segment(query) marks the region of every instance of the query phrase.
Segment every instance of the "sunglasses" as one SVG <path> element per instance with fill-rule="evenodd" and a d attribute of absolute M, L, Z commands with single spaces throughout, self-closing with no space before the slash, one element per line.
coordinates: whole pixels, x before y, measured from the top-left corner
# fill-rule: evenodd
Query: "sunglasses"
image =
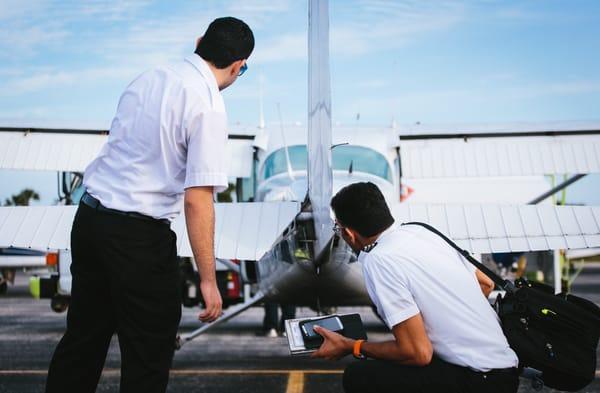
<path fill-rule="evenodd" d="M 336 222 L 333 227 L 332 229 L 334 233 L 338 236 L 341 236 L 342 230 L 344 227 L 341 226 Z"/>
<path fill-rule="evenodd" d="M 238 76 L 242 76 L 246 71 L 248 68 L 248 67 L 247 63 L 244 63 L 240 68 L 240 70 Z"/>

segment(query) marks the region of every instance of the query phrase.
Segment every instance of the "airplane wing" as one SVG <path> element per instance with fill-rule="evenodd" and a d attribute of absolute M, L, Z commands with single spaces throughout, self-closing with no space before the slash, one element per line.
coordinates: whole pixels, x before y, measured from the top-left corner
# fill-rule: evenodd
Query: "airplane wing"
<path fill-rule="evenodd" d="M 80 133 L 74 132 L 29 132 L 16 129 L 7 131 L 0 129 L 0 169 L 61 171 L 72 172 L 83 172 L 85 168 L 99 153 L 107 138 L 106 132 L 104 135 L 99 132 Z"/>
<path fill-rule="evenodd" d="M 422 221 L 429 223 L 448 235 L 464 248 L 476 253 L 533 251 L 561 249 L 578 249 L 600 247 L 600 207 L 579 206 L 523 205 L 397 204 L 392 207 L 392 213 L 398 222 Z M 261 203 L 233 203 L 216 205 L 215 251 L 218 259 L 258 260 L 272 245 L 278 236 L 300 210 L 299 202 L 265 202 Z M 41 207 L 0 207 L 0 247 L 19 247 L 41 249 L 66 249 L 70 248 L 69 233 L 77 206 L 59 206 Z M 178 248 L 180 256 L 191 256 L 184 222 L 182 217 L 174 221 L 172 226 L 178 236 Z"/>
<path fill-rule="evenodd" d="M 99 153 L 108 138 L 108 130 L 76 130 L 8 128 L 0 128 L 0 169 L 60 171 L 69 172 L 83 172 L 87 166 Z M 230 134 L 228 140 L 227 153 L 229 157 L 229 164 L 228 173 L 230 177 L 243 178 L 251 177 L 253 150 L 252 144 L 254 135 Z"/>
<path fill-rule="evenodd" d="M 215 257 L 221 259 L 259 260 L 271 247 L 277 238 L 292 221 L 300 210 L 300 202 L 247 202 L 245 203 L 225 203 L 215 204 Z M 172 224 L 173 230 L 178 234 L 178 252 L 180 256 L 193 256 L 185 227 L 185 215 L 180 215 Z"/>
<path fill-rule="evenodd" d="M 262 203 L 230 203 L 216 204 L 215 251 L 216 259 L 259 260 L 262 255 L 267 252 L 286 226 L 290 224 L 300 209 L 300 204 L 295 202 L 266 202 Z M 78 206 L 16 206 L 16 207 L 0 207 L 0 247 L 17 247 L 39 249 L 69 249 L 71 227 Z M 179 256 L 193 256 L 189 244 L 183 216 L 181 216 L 172 223 L 172 229 L 177 233 Z"/>
<path fill-rule="evenodd" d="M 426 222 L 447 234 L 462 247 L 474 253 L 518 252 L 546 250 L 591 248 L 600 246 L 600 207 L 578 206 L 526 205 L 482 205 L 404 204 L 398 203 L 392 206 L 392 213 L 398 223 L 414 221 Z"/>
<path fill-rule="evenodd" d="M 430 138 L 426 135 L 415 137 L 400 137 L 400 152 L 403 177 L 411 178 L 477 177 L 500 176 L 520 176 L 562 174 L 583 174 L 600 173 L 600 132 L 596 134 L 573 134 L 563 133 L 552 136 L 535 136 L 531 134 L 516 135 L 511 133 L 504 136 L 495 133 L 485 138 L 481 135 L 474 137 L 465 135 L 460 138 L 456 135 L 448 137 Z"/>

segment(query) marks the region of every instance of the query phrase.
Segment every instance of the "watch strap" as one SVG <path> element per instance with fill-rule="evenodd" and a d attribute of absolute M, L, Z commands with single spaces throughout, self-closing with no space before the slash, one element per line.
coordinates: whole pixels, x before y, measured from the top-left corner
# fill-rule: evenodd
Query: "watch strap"
<path fill-rule="evenodd" d="M 354 341 L 353 350 L 353 356 L 357 359 L 363 359 L 367 357 L 361 353 L 361 347 L 365 340 L 361 339 Z"/>

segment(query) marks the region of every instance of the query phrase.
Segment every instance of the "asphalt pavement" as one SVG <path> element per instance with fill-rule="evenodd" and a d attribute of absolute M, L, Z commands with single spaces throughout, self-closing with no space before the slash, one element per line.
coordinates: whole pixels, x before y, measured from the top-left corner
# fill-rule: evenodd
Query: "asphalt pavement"
<path fill-rule="evenodd" d="M 268 338 L 261 335 L 262 308 L 258 307 L 248 311 L 187 344 L 175 354 L 168 392 L 194 392 L 245 393 L 256 392 L 317 393 L 342 392 L 341 378 L 344 366 L 354 360 L 350 357 L 337 362 L 320 361 L 289 356 L 287 341 L 284 337 Z M 20 274 L 15 286 L 10 286 L 6 295 L 0 297 L 0 393 L 8 392 L 13 393 L 43 392 L 47 369 L 52 353 L 65 328 L 65 314 L 56 314 L 50 308 L 48 300 L 36 300 L 31 298 L 28 292 L 26 275 Z M 117 338 L 114 336 L 97 392 L 118 392 L 120 359 Z M 573 289 L 574 293 L 582 295 L 600 304 L 600 265 L 590 265 L 579 276 Z M 367 328 L 370 340 L 384 340 L 392 337 L 384 325 L 376 318 L 370 308 L 339 308 L 339 313 L 360 312 Z M 199 324 L 197 320 L 198 309 L 184 309 L 181 332 L 194 330 Z M 582 392 L 600 392 L 600 380 L 596 380 Z M 522 379 L 519 393 L 533 392 L 529 381 Z M 298 315 L 314 316 L 315 312 L 307 308 L 300 308 Z M 546 388 L 541 391 L 547 393 L 554 391 Z"/>

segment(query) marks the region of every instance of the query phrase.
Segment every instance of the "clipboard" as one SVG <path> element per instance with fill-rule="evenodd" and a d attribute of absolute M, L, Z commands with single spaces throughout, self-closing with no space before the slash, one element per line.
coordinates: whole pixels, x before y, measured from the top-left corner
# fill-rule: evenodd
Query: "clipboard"
<path fill-rule="evenodd" d="M 306 355 L 316 351 L 319 348 L 308 348 L 304 341 L 302 333 L 299 326 L 300 322 L 308 320 L 314 320 L 323 318 L 323 316 L 318 316 L 316 317 L 311 317 L 286 320 L 285 325 L 286 334 L 291 356 L 297 356 Z M 344 330 L 340 333 L 349 338 L 367 340 L 367 335 L 359 313 L 355 313 L 353 314 L 335 315 L 339 317 L 344 327 Z"/>

